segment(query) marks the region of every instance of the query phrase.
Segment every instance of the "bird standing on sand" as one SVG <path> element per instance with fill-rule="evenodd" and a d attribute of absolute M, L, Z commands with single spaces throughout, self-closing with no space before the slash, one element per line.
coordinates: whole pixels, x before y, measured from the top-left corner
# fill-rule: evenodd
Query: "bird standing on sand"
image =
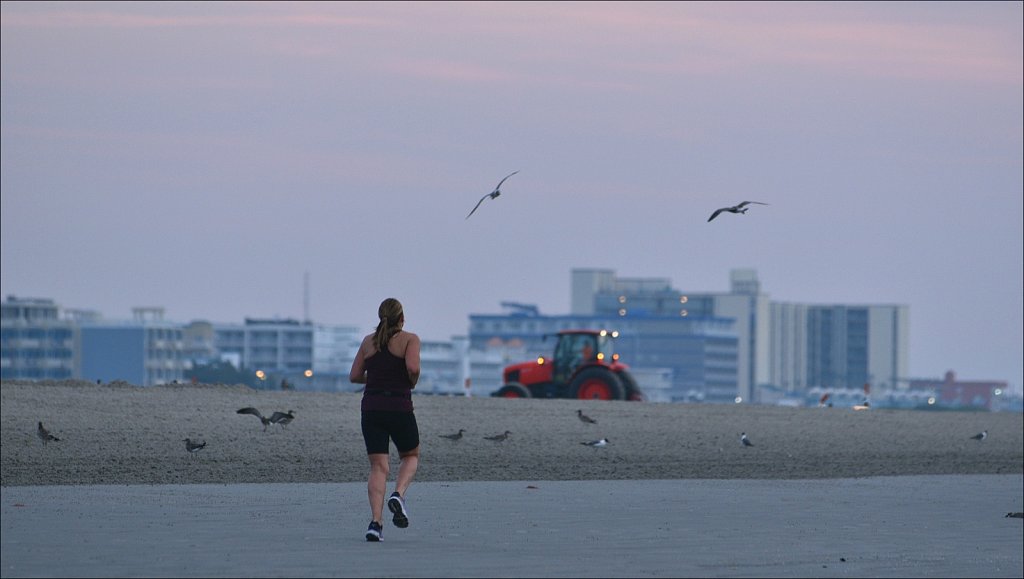
<path fill-rule="evenodd" d="M 721 212 L 729 212 L 739 214 L 745 214 L 749 208 L 745 205 L 756 204 L 768 205 L 769 204 L 753 201 L 744 201 L 734 206 L 716 209 L 707 221 L 709 222 L 716 218 Z"/>
<path fill-rule="evenodd" d="M 459 440 L 463 437 L 464 429 L 459 429 L 458 433 L 443 435 L 439 435 L 440 437 L 449 439 L 455 441 Z"/>
<path fill-rule="evenodd" d="M 286 413 L 277 411 L 273 413 L 269 419 L 270 423 L 279 425 L 284 429 L 294 418 L 294 410 L 290 410 Z"/>
<path fill-rule="evenodd" d="M 263 426 L 263 430 L 266 431 L 268 425 L 271 424 L 271 419 L 263 416 L 257 408 L 251 407 L 248 407 L 237 410 L 237 414 L 251 414 L 259 418 Z"/>
<path fill-rule="evenodd" d="M 492 436 L 488 436 L 484 437 L 485 439 L 498 442 L 501 442 L 507 439 L 511 432 L 506 430 L 503 434 Z"/>
<path fill-rule="evenodd" d="M 577 410 L 577 414 L 580 420 L 585 423 L 596 424 L 597 422 L 596 420 L 582 413 L 581 409 Z"/>
<path fill-rule="evenodd" d="M 745 432 L 744 431 L 741 435 L 740 440 L 743 446 L 746 447 L 750 447 L 754 446 L 750 441 L 747 436 Z"/>
<path fill-rule="evenodd" d="M 43 425 L 39 420 L 37 430 L 37 435 L 42 441 L 45 446 L 49 441 L 60 441 L 60 439 L 49 432 Z"/>
<path fill-rule="evenodd" d="M 983 430 L 983 431 L 971 437 L 970 438 L 974 440 L 978 440 L 981 441 L 986 439 L 987 437 L 987 430 Z"/>
<path fill-rule="evenodd" d="M 593 447 L 602 447 L 607 446 L 608 442 L 609 442 L 607 438 L 603 438 L 598 440 L 586 442 L 582 442 L 581 444 Z"/>
<path fill-rule="evenodd" d="M 478 202 L 471 212 L 467 215 L 466 220 L 474 213 L 484 200 L 488 198 L 494 199 L 501 195 L 500 188 L 504 181 L 513 175 L 520 171 L 517 170 L 507 176 L 500 181 L 493 191 L 483 196 Z"/>
<path fill-rule="evenodd" d="M 207 443 L 204 441 L 200 443 L 191 441 L 192 440 L 189 438 L 184 439 L 186 449 L 193 457 L 199 451 L 206 447 Z"/>

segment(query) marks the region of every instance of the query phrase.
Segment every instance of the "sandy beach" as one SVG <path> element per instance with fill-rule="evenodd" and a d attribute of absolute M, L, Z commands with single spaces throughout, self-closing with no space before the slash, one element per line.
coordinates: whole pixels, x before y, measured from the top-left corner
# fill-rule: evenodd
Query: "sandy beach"
<path fill-rule="evenodd" d="M 359 428 L 359 395 L 265 391 L 225 385 L 176 385 L 143 389 L 125 384 L 2 382 L 0 568 L 3 577 L 151 576 L 156 577 L 934 577 L 1021 577 L 1024 526 L 1006 513 L 1021 510 L 1024 475 L 1022 415 L 1006 414 L 696 405 L 417 396 L 414 400 L 422 436 L 423 464 L 407 497 L 413 523 L 408 530 L 386 525 L 384 543 L 365 543 L 367 462 Z M 256 417 L 235 412 L 248 405 L 269 413 L 294 410 L 295 419 L 287 428 L 263 427 Z M 40 420 L 59 440 L 44 445 L 35 432 Z M 185 437 L 208 443 L 197 455 L 185 452 Z M 610 443 L 601 449 L 580 444 L 601 437 Z M 503 443 L 483 438 L 510 430 Z M 577 410 L 597 420 L 596 425 L 579 421 Z M 746 432 L 755 446 L 740 445 L 740 432 Z M 461 441 L 441 437 L 465 429 Z M 983 442 L 970 437 L 987 430 Z"/>
<path fill-rule="evenodd" d="M 1024 425 L 1021 414 L 878 410 L 856 411 L 849 408 L 790 408 L 747 405 L 690 405 L 600 401 L 544 400 L 418 396 L 414 400 L 421 435 L 422 459 L 417 481 L 597 480 L 656 479 L 799 479 L 951 474 L 1024 474 Z M 33 383 L 3 382 L 0 388 L 2 407 L 0 482 L 2 486 L 26 485 L 364 482 L 368 468 L 359 425 L 359 394 L 261 391 L 242 386 L 182 385 L 141 388 L 125 384 L 99 385 L 86 382 Z M 265 432 L 258 418 L 235 412 L 250 405 L 265 413 L 294 410 L 295 420 L 285 428 L 270 426 Z M 35 433 L 39 420 L 61 441 L 43 445 Z M 208 443 L 195 457 L 185 451 L 185 437 Z M 608 438 L 606 448 L 591 448 L 581 442 Z M 453 442 L 440 436 L 465 429 L 463 439 Z M 595 425 L 578 420 L 577 409 L 597 420 Z M 483 439 L 510 430 L 504 443 Z M 740 432 L 746 432 L 754 447 L 740 445 Z M 989 436 L 982 442 L 969 438 L 985 429 Z"/>

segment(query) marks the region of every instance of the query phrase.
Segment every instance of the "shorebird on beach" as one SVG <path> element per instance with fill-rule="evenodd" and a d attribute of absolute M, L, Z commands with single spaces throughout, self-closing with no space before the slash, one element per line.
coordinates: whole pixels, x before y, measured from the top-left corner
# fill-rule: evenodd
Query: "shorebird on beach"
<path fill-rule="evenodd" d="M 987 437 L 987 430 L 983 430 L 983 431 L 971 437 L 970 438 L 974 440 L 978 440 L 981 441 L 986 439 Z"/>
<path fill-rule="evenodd" d="M 582 422 L 592 424 L 596 424 L 597 422 L 596 420 L 582 413 L 580 408 L 577 412 L 578 417 Z"/>
<path fill-rule="evenodd" d="M 206 447 L 207 443 L 204 441 L 200 443 L 194 442 L 189 438 L 184 439 L 186 450 L 194 457 L 196 453 Z"/>
<path fill-rule="evenodd" d="M 581 442 L 582 446 L 583 445 L 594 447 L 602 447 L 607 446 L 608 442 L 609 442 L 607 438 L 603 438 L 598 440 L 586 442 Z"/>
<path fill-rule="evenodd" d="M 237 410 L 237 414 L 251 414 L 259 418 L 263 426 L 263 430 L 266 431 L 268 425 L 271 424 L 271 419 L 262 415 L 259 410 L 253 407 L 248 407 Z"/>
<path fill-rule="evenodd" d="M 503 434 L 492 436 L 488 436 L 484 437 L 485 439 L 498 442 L 501 442 L 507 439 L 511 432 L 506 430 Z"/>
<path fill-rule="evenodd" d="M 483 201 L 489 198 L 494 199 L 501 195 L 500 189 L 501 185 L 510 177 L 520 171 L 517 170 L 507 176 L 500 181 L 493 191 L 483 196 L 478 202 L 471 212 L 467 215 L 466 220 L 477 210 L 477 208 L 481 205 Z"/>
<path fill-rule="evenodd" d="M 45 446 L 49 441 L 60 441 L 60 439 L 49 432 L 43 425 L 39 420 L 37 430 L 37 435 L 42 441 Z"/>
<path fill-rule="evenodd" d="M 709 222 L 716 218 L 721 212 L 729 212 L 739 214 L 745 214 L 749 208 L 745 206 L 752 204 L 758 204 L 767 205 L 769 204 L 753 201 L 744 201 L 734 206 L 716 209 L 707 221 Z"/>
<path fill-rule="evenodd" d="M 274 412 L 269 419 L 270 423 L 279 425 L 284 429 L 294 418 L 294 411 L 290 409 L 287 413 L 281 412 Z"/>
<path fill-rule="evenodd" d="M 458 433 L 443 435 L 439 435 L 440 437 L 448 439 L 455 441 L 461 440 L 465 431 L 464 429 L 459 429 Z"/>
<path fill-rule="evenodd" d="M 747 436 L 745 432 L 744 431 L 741 435 L 740 440 L 743 446 L 746 447 L 750 447 L 754 446 L 750 441 Z"/>

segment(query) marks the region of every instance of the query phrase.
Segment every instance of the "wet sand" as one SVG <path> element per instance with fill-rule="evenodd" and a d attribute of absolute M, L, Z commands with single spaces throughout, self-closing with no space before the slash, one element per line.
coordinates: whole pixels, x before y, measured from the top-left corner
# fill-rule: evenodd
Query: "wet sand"
<path fill-rule="evenodd" d="M 411 525 L 402 530 L 385 521 L 383 543 L 368 543 L 363 539 L 368 518 L 365 483 L 183 485 L 26 486 L 1 488 L 0 556 L 4 577 L 881 577 L 1022 577 L 1022 520 L 1004 517 L 1007 509 L 1020 509 L 1024 480 L 1020 475 L 939 475 L 852 479 L 754 480 L 425 482 L 414 484 L 407 496 Z"/>

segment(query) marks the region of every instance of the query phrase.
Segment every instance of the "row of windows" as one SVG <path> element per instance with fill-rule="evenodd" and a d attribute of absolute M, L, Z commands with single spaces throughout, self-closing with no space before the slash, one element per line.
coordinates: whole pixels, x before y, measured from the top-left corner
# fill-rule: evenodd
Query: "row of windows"
<path fill-rule="evenodd" d="M 313 336 L 308 333 L 287 333 L 283 334 L 263 332 L 264 333 L 254 332 L 249 335 L 249 345 L 265 345 L 276 346 L 279 342 L 286 346 L 313 346 Z M 239 347 L 246 343 L 245 336 L 242 332 L 218 332 L 214 342 L 222 348 L 229 346 Z"/>
<path fill-rule="evenodd" d="M 184 353 L 178 350 L 156 349 L 149 349 L 147 352 L 147 359 L 154 360 L 180 360 L 184 358 Z"/>
<path fill-rule="evenodd" d="M 183 340 L 183 332 L 179 329 L 154 329 L 152 328 L 147 330 L 148 338 L 152 340 Z"/>
<path fill-rule="evenodd" d="M 67 328 L 53 328 L 49 329 L 33 328 L 3 328 L 0 332 L 0 337 L 5 343 L 9 340 L 26 339 L 35 339 L 39 340 L 48 339 L 54 341 L 60 341 L 67 340 L 72 338 L 72 331 Z"/>
<path fill-rule="evenodd" d="M 73 371 L 69 368 L 8 368 L 0 368 L 0 378 L 5 379 L 22 379 L 43 380 L 48 379 L 57 380 L 70 379 Z"/>
<path fill-rule="evenodd" d="M 34 360 L 39 359 L 69 359 L 73 356 L 71 349 L 18 349 L 14 350 L 5 350 L 2 356 L 6 359 L 30 359 Z"/>
<path fill-rule="evenodd" d="M 41 320 L 56 320 L 58 317 L 58 309 L 55 307 L 21 307 L 5 305 L 2 308 L 2 319 L 9 320 L 24 320 L 28 321 Z"/>

